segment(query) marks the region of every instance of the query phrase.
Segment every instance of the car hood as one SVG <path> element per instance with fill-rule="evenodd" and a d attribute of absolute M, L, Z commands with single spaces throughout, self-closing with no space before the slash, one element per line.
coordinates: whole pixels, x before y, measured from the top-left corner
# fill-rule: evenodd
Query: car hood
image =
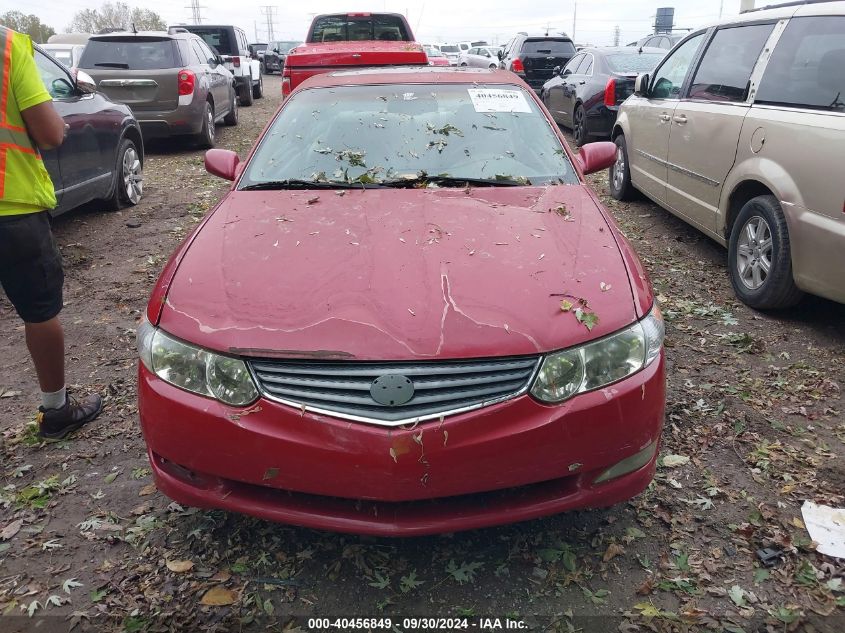
<path fill-rule="evenodd" d="M 586 187 L 576 185 L 546 187 L 332 190 L 306 191 L 231 191 L 195 236 L 171 283 L 159 325 L 173 335 L 214 350 L 259 357 L 389 360 L 481 357 L 532 354 L 571 346 L 613 332 L 637 320 L 631 286 L 614 234 Z M 562 299 L 577 305 L 582 298 L 599 319 L 591 332 L 571 312 L 561 311 Z"/>

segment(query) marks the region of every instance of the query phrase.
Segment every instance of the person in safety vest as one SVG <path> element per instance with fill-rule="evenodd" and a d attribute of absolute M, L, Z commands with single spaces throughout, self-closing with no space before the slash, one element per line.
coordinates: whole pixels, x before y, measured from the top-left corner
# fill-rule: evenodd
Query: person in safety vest
<path fill-rule="evenodd" d="M 0 61 L 2 65 L 2 84 L 0 88 L 0 284 L 25 325 L 25 339 L 39 379 L 42 401 L 37 417 L 41 438 L 60 439 L 95 418 L 102 409 L 101 399 L 96 393 L 77 400 L 68 396 L 65 384 L 64 357 L 64 334 L 58 316 L 63 304 L 63 271 L 61 257 L 52 234 L 49 209 L 56 207 L 55 191 L 38 151 L 57 147 L 63 142 L 66 128 L 63 120 L 56 112 L 36 66 L 32 42 L 28 36 L 0 26 Z"/>

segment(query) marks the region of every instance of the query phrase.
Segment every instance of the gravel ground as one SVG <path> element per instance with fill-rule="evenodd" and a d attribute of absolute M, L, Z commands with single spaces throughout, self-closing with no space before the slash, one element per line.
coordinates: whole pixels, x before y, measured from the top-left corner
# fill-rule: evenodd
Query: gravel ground
<path fill-rule="evenodd" d="M 33 430 L 38 387 L 24 346 L 22 327 L 4 297 L 0 298 L 0 618 L 0 631 L 33 630 L 37 622 L 55 630 L 311 630 L 306 617 L 391 617 L 394 625 L 411 616 L 466 618 L 468 628 L 492 629 L 483 617 L 512 618 L 537 631 L 845 631 L 845 565 L 815 552 L 801 520 L 800 505 L 808 499 L 841 508 L 845 502 L 845 427 L 842 386 L 845 375 L 845 306 L 810 297 L 792 310 L 774 315 L 754 312 L 735 300 L 725 269 L 725 250 L 647 201 L 619 204 L 607 196 L 605 173 L 590 178 L 646 264 L 667 319 L 669 388 L 662 463 L 652 486 L 633 501 L 610 509 L 578 512 L 496 529 L 408 540 L 377 539 L 310 531 L 219 512 L 178 507 L 154 489 L 138 424 L 136 403 L 134 329 L 154 280 L 170 252 L 223 193 L 227 184 L 203 172 L 202 154 L 174 141 L 147 147 L 145 199 L 135 208 L 109 214 L 92 205 L 57 218 L 54 231 L 64 254 L 69 378 L 74 389 L 100 391 L 107 402 L 104 414 L 70 441 L 42 446 Z M 266 77 L 266 98 L 243 110 L 238 128 L 221 128 L 218 145 L 245 154 L 279 102 L 280 80 Z M 771 567 L 764 566 L 756 552 L 767 547 L 778 553 Z"/>

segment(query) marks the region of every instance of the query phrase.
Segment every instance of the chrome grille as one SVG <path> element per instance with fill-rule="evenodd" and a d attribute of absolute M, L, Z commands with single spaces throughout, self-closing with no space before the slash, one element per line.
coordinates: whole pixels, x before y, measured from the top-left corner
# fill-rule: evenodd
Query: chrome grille
<path fill-rule="evenodd" d="M 478 408 L 516 396 L 526 391 L 539 363 L 539 356 L 507 358 L 396 363 L 338 361 L 334 362 L 253 360 L 249 363 L 263 396 L 297 408 L 304 406 L 308 409 L 342 418 L 390 426 L 422 421 Z M 413 395 L 406 403 L 399 405 L 380 404 L 371 396 L 371 386 L 376 379 L 392 375 L 408 377 L 413 384 Z"/>

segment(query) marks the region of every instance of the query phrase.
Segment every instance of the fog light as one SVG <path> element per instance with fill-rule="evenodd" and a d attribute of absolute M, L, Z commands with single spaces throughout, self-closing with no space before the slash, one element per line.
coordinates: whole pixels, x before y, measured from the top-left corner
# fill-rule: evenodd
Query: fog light
<path fill-rule="evenodd" d="M 649 463 L 655 455 L 657 447 L 657 441 L 654 441 L 637 453 L 619 462 L 596 478 L 593 483 L 601 483 L 635 471 Z"/>

